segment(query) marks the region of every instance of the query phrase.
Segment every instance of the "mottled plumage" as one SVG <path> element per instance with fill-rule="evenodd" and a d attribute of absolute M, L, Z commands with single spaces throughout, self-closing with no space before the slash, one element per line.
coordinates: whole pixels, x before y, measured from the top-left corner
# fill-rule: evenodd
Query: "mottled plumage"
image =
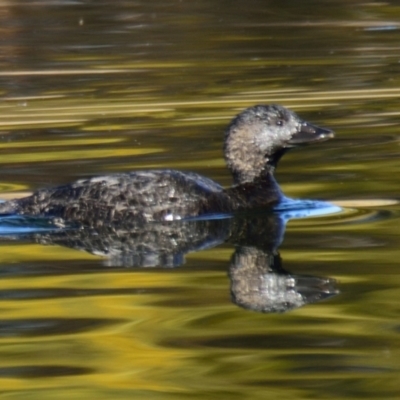
<path fill-rule="evenodd" d="M 300 144 L 327 139 L 333 135 L 331 131 L 313 126 L 303 121 L 294 113 L 280 106 L 254 106 L 244 111 L 233 119 L 226 132 L 224 150 L 227 164 L 233 175 L 234 185 L 226 189 L 209 179 L 194 173 L 168 170 L 140 171 L 103 176 L 80 180 L 70 184 L 54 188 L 39 190 L 29 197 L 9 201 L 0 205 L 0 213 L 5 214 L 15 213 L 23 215 L 42 216 L 50 217 L 57 223 L 92 227 L 111 226 L 126 226 L 157 221 L 175 220 L 213 213 L 231 213 L 236 211 L 260 207 L 271 207 L 281 200 L 283 196 L 273 175 L 276 164 L 287 149 Z"/>

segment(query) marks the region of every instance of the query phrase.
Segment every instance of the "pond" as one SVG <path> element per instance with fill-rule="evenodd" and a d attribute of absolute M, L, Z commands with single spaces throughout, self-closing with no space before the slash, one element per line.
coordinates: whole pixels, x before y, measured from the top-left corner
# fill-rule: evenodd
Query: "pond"
<path fill-rule="evenodd" d="M 49 187 L 89 176 L 142 169 L 171 168 L 200 173 L 228 187 L 232 182 L 222 156 L 223 133 L 232 116 L 254 104 L 283 104 L 308 121 L 335 130 L 336 139 L 289 152 L 280 162 L 276 177 L 289 198 L 322 200 L 340 206 L 342 211 L 323 215 L 253 216 L 249 224 L 234 220 L 214 220 L 203 232 L 241 232 L 221 241 L 221 235 L 172 262 L 132 262 L 91 253 L 60 238 L 54 241 L 10 234 L 0 238 L 0 370 L 1 398 L 8 399 L 214 399 L 396 399 L 399 394 L 400 346 L 399 191 L 400 185 L 399 108 L 400 86 L 400 7 L 394 2 L 327 0 L 317 1 L 220 0 L 108 1 L 2 1 L 0 5 L 0 131 L 0 199 L 20 197 L 42 187 Z M 267 303 L 275 296 L 285 296 L 283 303 L 271 303 L 261 311 L 247 297 L 239 266 L 256 257 L 241 233 L 260 227 L 249 244 L 261 243 L 261 274 L 250 275 L 255 285 L 268 285 Z M 285 309 L 270 305 L 292 304 Z"/>

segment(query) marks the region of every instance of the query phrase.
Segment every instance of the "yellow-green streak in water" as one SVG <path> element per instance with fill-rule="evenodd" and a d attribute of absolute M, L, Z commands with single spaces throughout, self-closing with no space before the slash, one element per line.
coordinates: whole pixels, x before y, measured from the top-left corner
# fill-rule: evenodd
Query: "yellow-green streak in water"
<path fill-rule="evenodd" d="M 343 205 L 342 213 L 288 221 L 280 251 L 283 268 L 292 275 L 335 279 L 338 295 L 279 315 L 245 310 L 232 302 L 229 264 L 236 247 L 230 242 L 186 255 L 183 264 L 175 268 L 118 266 L 104 256 L 57 245 L 36 243 L 31 237 L 8 234 L 0 237 L 0 375 L 1 399 L 88 399 L 219 400 L 398 399 L 400 391 L 399 291 L 399 204 L 400 172 L 399 127 L 400 65 L 398 61 L 400 8 L 393 2 L 304 1 L 270 2 L 251 0 L 244 2 L 203 1 L 105 2 L 0 2 L 0 127 L 1 199 L 24 195 L 40 187 L 49 187 L 94 175 L 150 168 L 174 168 L 202 173 L 228 187 L 232 180 L 224 165 L 222 146 L 224 129 L 235 114 L 253 104 L 279 103 L 292 109 L 307 120 L 336 131 L 335 140 L 289 152 L 280 163 L 276 175 L 286 195 L 303 199 L 320 199 Z"/>

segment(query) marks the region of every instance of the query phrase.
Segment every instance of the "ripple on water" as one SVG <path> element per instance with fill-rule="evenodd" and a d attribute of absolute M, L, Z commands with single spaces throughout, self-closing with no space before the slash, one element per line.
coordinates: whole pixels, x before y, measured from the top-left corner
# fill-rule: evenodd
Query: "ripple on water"
<path fill-rule="evenodd" d="M 67 335 L 98 330 L 98 329 L 122 323 L 123 321 L 119 320 L 95 318 L 38 318 L 30 319 L 27 318 L 23 319 L 2 319 L 0 322 L 0 338 L 35 337 L 40 337 L 52 335 Z"/>

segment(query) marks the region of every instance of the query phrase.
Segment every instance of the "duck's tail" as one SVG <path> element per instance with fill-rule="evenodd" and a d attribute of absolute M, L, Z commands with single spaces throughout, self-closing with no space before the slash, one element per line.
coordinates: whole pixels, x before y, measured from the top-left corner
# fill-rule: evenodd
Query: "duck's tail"
<path fill-rule="evenodd" d="M 0 202 L 0 217 L 5 216 L 18 214 L 18 207 L 17 203 L 13 200 L 9 200 L 11 201 Z"/>

